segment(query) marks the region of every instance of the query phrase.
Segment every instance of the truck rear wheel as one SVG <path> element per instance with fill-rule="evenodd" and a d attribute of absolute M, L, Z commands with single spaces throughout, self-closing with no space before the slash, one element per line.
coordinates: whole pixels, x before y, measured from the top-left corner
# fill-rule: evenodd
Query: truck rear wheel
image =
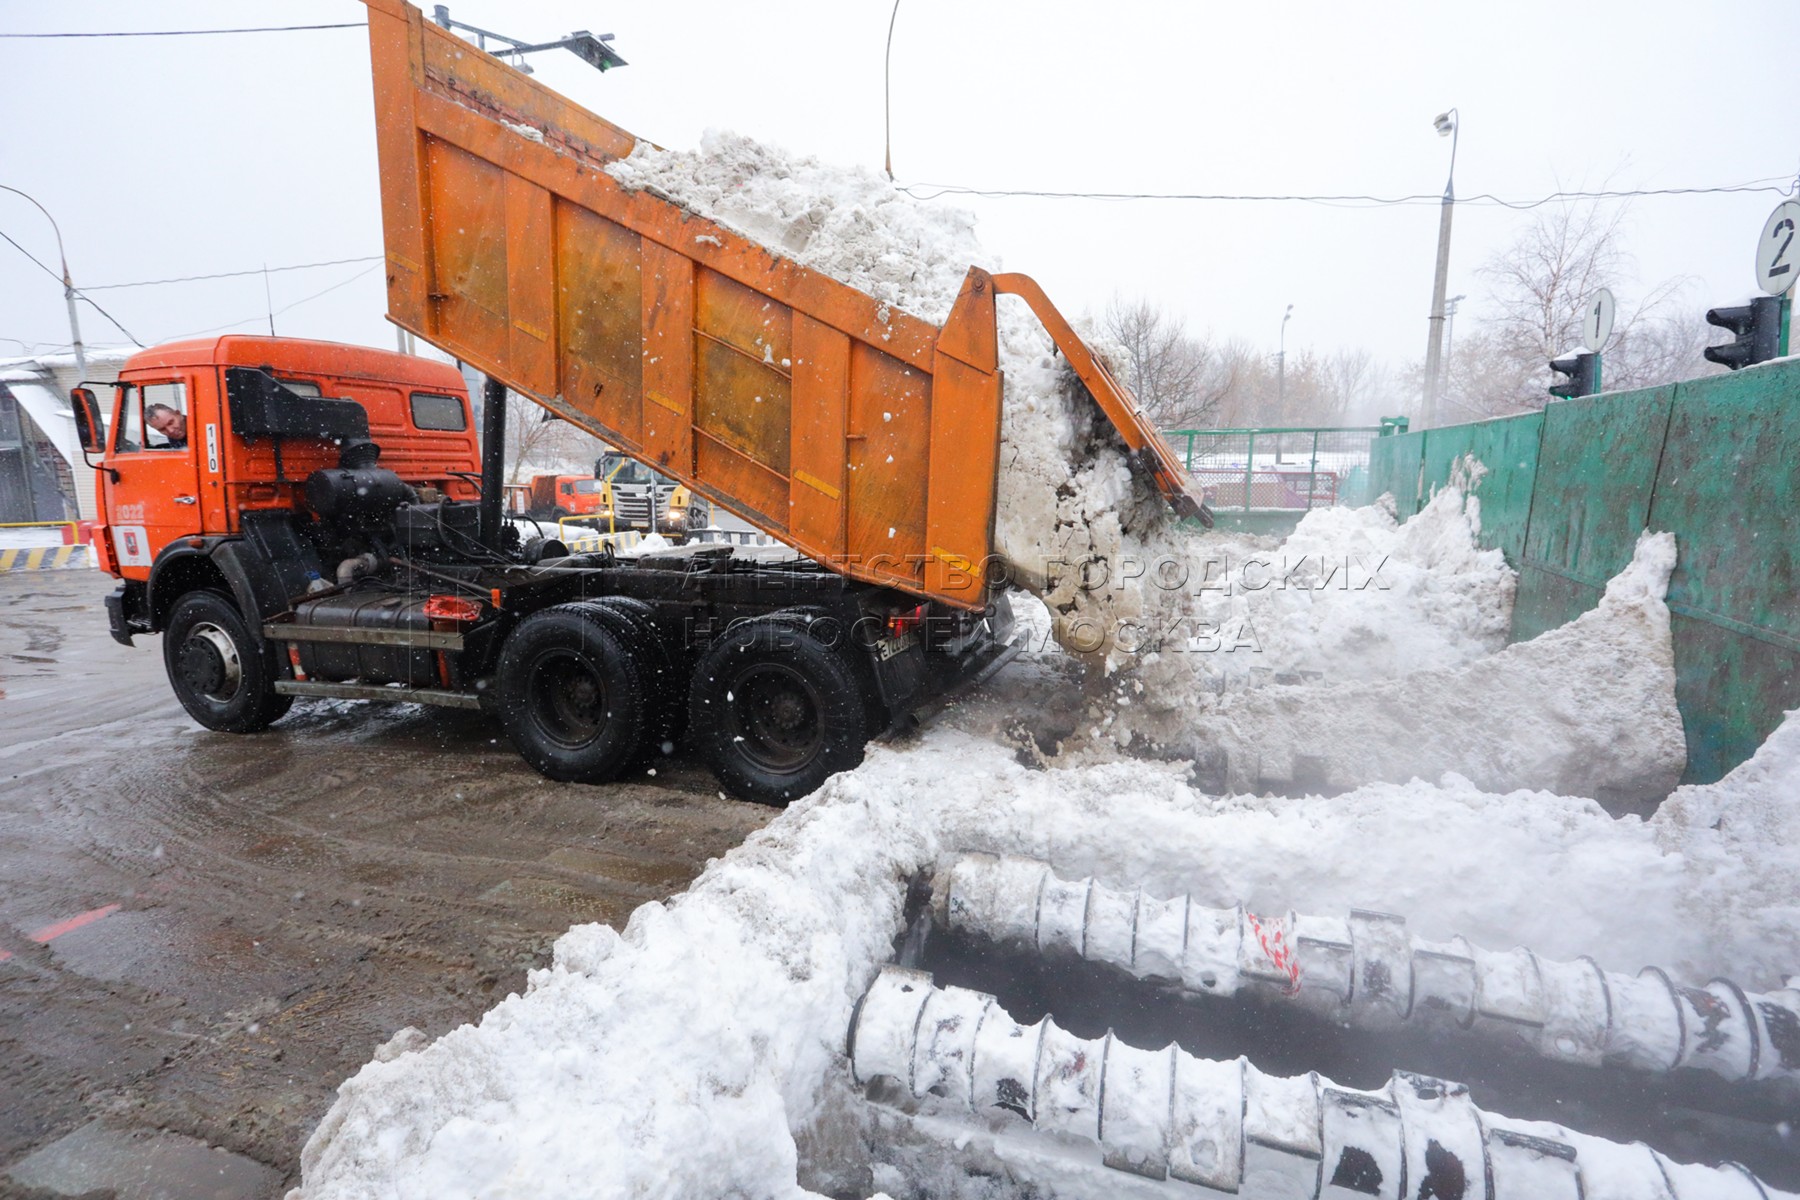
<path fill-rule="evenodd" d="M 734 795 L 755 802 L 782 806 L 818 788 L 830 775 L 860 764 L 869 732 L 866 711 L 855 673 L 840 651 L 809 634 L 806 620 L 776 614 L 739 624 L 712 645 L 697 665 L 690 693 L 690 726 L 695 744 L 721 783 Z"/>
<path fill-rule="evenodd" d="M 293 697 L 276 694 L 272 685 L 280 674 L 272 648 L 255 637 L 232 601 L 212 591 L 196 591 L 183 596 L 173 608 L 163 636 L 164 665 L 176 696 L 191 717 L 206 728 L 221 732 L 248 733 L 262 730 L 289 711 Z"/>
<path fill-rule="evenodd" d="M 629 626 L 631 644 L 637 657 L 647 696 L 645 733 L 642 746 L 633 761 L 646 762 L 673 755 L 687 724 L 688 665 L 658 630 L 652 606 L 643 600 L 626 596 L 609 596 L 589 603 L 619 614 Z"/>
<path fill-rule="evenodd" d="M 619 615 L 598 612 L 590 605 L 572 604 L 544 610 L 523 621 L 502 648 L 496 679 L 500 719 L 516 748 L 529 764 L 550 779 L 598 784 L 616 777 L 638 752 L 646 731 L 647 709 L 643 672 L 632 646 L 614 629 Z"/>

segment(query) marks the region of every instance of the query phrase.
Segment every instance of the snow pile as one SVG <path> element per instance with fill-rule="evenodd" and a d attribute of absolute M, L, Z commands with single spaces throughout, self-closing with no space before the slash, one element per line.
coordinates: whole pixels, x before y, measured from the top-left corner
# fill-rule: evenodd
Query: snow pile
<path fill-rule="evenodd" d="M 528 991 L 428 1046 L 403 1034 L 350 1081 L 304 1151 L 301 1197 L 800 1196 L 804 1186 L 836 1193 L 904 1182 L 918 1166 L 871 1139 L 871 1113 L 849 1084 L 843 1044 L 853 1005 L 903 932 L 904 893 L 911 875 L 965 851 L 1018 854 L 1047 861 L 1063 876 L 1261 910 L 1338 914 L 1354 906 L 1401 914 L 1420 937 L 1466 936 L 1481 946 L 1525 945 L 1556 960 L 1592 954 L 1606 970 L 1630 971 L 1652 962 L 1694 982 L 1723 973 L 1752 991 L 1779 987 L 1800 935 L 1791 882 L 1800 866 L 1791 791 L 1800 778 L 1800 714 L 1795 714 L 1755 759 L 1715 786 L 1682 790 L 1657 820 L 1611 819 L 1594 802 L 1538 792 L 1488 793 L 1465 779 L 1373 785 L 1333 799 L 1220 799 L 1193 790 L 1177 766 L 1135 760 L 1034 770 L 1002 746 L 943 729 L 909 749 L 873 748 L 864 767 L 836 778 L 707 869 L 686 894 L 638 909 L 623 933 L 582 925 L 559 939 L 552 968 L 532 973 Z M 1014 1195 L 995 1179 L 986 1195 Z M 932 1149 L 942 1171 L 948 1141 Z"/>
<path fill-rule="evenodd" d="M 631 156 L 608 165 L 607 171 L 624 186 L 653 192 L 737 231 L 781 255 L 871 295 L 883 303 L 940 325 L 947 317 L 969 266 L 982 258 L 970 212 L 950 207 L 919 204 L 874 170 L 826 165 L 811 157 L 794 156 L 736 133 L 708 130 L 696 151 L 662 150 L 640 141 Z"/>
<path fill-rule="evenodd" d="M 1610 583 L 1599 605 L 1570 624 L 1459 666 L 1429 669 L 1389 678 L 1342 678 L 1316 683 L 1200 696 L 1148 689 L 1118 713 L 1096 706 L 1090 740 L 1147 744 L 1159 754 L 1197 759 L 1203 780 L 1221 791 L 1342 791 L 1368 782 L 1432 778 L 1452 770 L 1491 790 L 1525 787 L 1592 797 L 1617 806 L 1652 805 L 1672 791 L 1686 763 L 1685 739 L 1674 695 L 1673 648 L 1664 594 L 1676 558 L 1672 534 L 1643 534 L 1631 565 Z M 1409 627 L 1403 621 L 1385 627 L 1394 638 L 1404 637 Z"/>
<path fill-rule="evenodd" d="M 1456 486 L 1441 490 L 1422 511 L 1401 525 L 1387 506 L 1315 509 L 1307 514 L 1278 550 L 1255 556 L 1268 566 L 1247 576 L 1241 565 L 1227 575 L 1228 587 L 1219 594 L 1229 608 L 1216 618 L 1224 647 L 1243 643 L 1229 622 L 1243 620 L 1259 650 L 1254 657 L 1223 649 L 1213 662 L 1222 671 L 1258 667 L 1278 672 L 1317 671 L 1327 678 L 1388 678 L 1420 670 L 1459 666 L 1503 647 L 1509 630 L 1516 577 L 1499 550 L 1479 549 L 1479 502 Z"/>

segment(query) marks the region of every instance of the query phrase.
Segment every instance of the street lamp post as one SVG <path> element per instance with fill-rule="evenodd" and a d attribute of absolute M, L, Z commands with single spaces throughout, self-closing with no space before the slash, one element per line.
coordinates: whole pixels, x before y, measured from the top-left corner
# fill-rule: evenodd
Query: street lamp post
<path fill-rule="evenodd" d="M 1294 306 L 1290 303 L 1286 307 L 1280 328 L 1279 348 L 1277 357 L 1278 375 L 1278 397 L 1277 414 L 1279 420 L 1286 422 L 1285 399 L 1285 330 Z M 1281 435 L 1276 434 L 1276 461 L 1279 465 L 1281 459 Z"/>
<path fill-rule="evenodd" d="M 1280 328 L 1279 348 L 1277 357 L 1278 369 L 1278 412 L 1285 420 L 1285 329 L 1293 310 L 1293 304 L 1288 304 Z"/>
<path fill-rule="evenodd" d="M 1425 369 L 1425 389 L 1422 424 L 1426 427 L 1435 426 L 1443 343 L 1448 264 L 1454 200 L 1453 177 L 1460 122 L 1458 110 L 1454 107 L 1435 118 L 1433 124 L 1439 135 L 1451 137 L 1452 145 L 1449 174 L 1441 203 L 1440 222 L 1427 354 Z"/>
<path fill-rule="evenodd" d="M 59 228 L 51 214 L 34 198 L 21 190 L 5 185 L 0 185 L 0 189 L 21 196 L 36 207 L 49 220 L 57 239 L 66 306 L 71 330 L 73 350 L 79 378 L 85 380 L 87 374 L 84 349 L 81 337 L 76 306 L 76 293 L 73 287 Z"/>
<path fill-rule="evenodd" d="M 1453 362 L 1453 341 L 1454 321 L 1460 303 L 1467 298 L 1464 293 L 1448 298 L 1445 302 L 1445 333 L 1438 394 L 1440 398 L 1446 398 L 1449 390 L 1448 384 Z"/>

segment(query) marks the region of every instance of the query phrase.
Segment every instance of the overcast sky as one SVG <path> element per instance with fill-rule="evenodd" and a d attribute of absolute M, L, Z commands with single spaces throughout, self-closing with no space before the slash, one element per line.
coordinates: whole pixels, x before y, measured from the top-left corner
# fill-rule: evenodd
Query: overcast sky
<path fill-rule="evenodd" d="M 1800 163 L 1792 68 L 1800 43 L 1793 0 L 1344 4 L 900 0 L 893 45 L 893 163 L 899 181 L 1002 189 L 1439 195 L 1451 145 L 1432 131 L 1432 116 L 1454 104 L 1463 118 L 1456 192 L 1531 199 L 1563 187 L 1706 187 L 1795 175 Z M 239 36 L 0 41 L 0 181 L 33 194 L 59 221 L 78 287 L 380 255 L 381 238 L 366 34 L 343 29 Z M 1308 204 L 1017 199 L 953 200 L 978 212 L 983 242 L 1005 268 L 1035 275 L 1065 312 L 1103 306 L 1110 295 L 1143 296 L 1178 311 L 1196 331 L 1275 346 L 1285 305 L 1294 304 L 1288 350 L 1366 347 L 1395 367 L 1423 357 L 1438 218 L 1436 205 L 1349 209 Z M 882 166 L 884 49 L 889 0 L 621 0 L 610 3 L 454 1 L 452 16 L 521 37 L 551 39 L 578 27 L 611 34 L 628 67 L 601 75 L 566 53 L 536 55 L 537 78 L 634 133 L 668 147 L 693 147 L 706 127 L 728 128 L 830 161 Z M 146 345 L 203 331 L 264 331 L 272 301 L 277 332 L 392 346 L 377 262 L 274 273 L 215 281 L 94 292 L 94 297 Z M 1750 295 L 1754 244 L 1776 194 L 1636 199 L 1626 228 L 1642 286 L 1685 275 L 1695 311 Z M 354 0 L 0 3 L 0 32 L 209 28 L 364 20 Z M 70 341 L 58 283 L 0 242 L 0 356 Z M 1475 269 L 1513 239 L 1531 215 L 1469 204 L 1457 207 L 1449 291 L 1470 295 L 1464 318 L 1478 318 L 1483 287 Z M 47 221 L 22 199 L 0 192 L 0 229 L 54 267 L 55 245 Z M 82 307 L 82 333 L 91 345 L 124 340 L 96 311 Z"/>

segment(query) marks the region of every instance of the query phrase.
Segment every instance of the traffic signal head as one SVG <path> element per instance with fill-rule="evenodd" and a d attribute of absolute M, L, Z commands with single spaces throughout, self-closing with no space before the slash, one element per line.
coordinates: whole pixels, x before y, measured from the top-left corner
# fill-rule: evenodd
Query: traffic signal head
<path fill-rule="evenodd" d="M 1706 314 L 1707 323 L 1727 329 L 1735 335 L 1731 344 L 1706 347 L 1702 352 L 1706 359 L 1734 370 L 1773 359 L 1779 355 L 1780 328 L 1783 302 L 1780 297 L 1766 296 L 1753 299 L 1748 305 L 1710 309 Z"/>
<path fill-rule="evenodd" d="M 1566 381 L 1552 385 L 1547 389 L 1551 395 L 1561 398 L 1573 398 L 1595 394 L 1600 390 L 1600 371 L 1599 356 L 1591 352 L 1583 352 L 1548 361 L 1551 370 L 1568 377 Z"/>

